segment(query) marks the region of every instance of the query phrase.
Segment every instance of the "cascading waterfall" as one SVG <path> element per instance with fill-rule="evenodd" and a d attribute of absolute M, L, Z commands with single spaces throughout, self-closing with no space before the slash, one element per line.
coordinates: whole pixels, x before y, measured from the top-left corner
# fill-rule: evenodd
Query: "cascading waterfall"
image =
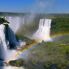
<path fill-rule="evenodd" d="M 16 55 L 17 51 L 16 50 L 10 50 L 10 49 L 9 50 L 7 46 L 8 46 L 8 42 L 6 43 L 6 40 L 8 40 L 9 41 L 9 45 L 13 44 L 14 47 L 16 45 L 18 46 L 18 45 L 25 45 L 26 43 L 25 42 L 17 42 L 17 40 L 15 36 L 15 34 L 19 28 L 20 27 L 21 17 L 17 17 L 17 16 L 15 17 L 15 16 L 6 16 L 5 19 L 10 22 L 9 24 L 9 27 L 7 27 L 7 29 L 5 30 L 5 25 L 2 24 L 2 25 L 0 25 L 0 49 L 2 50 L 0 52 L 1 53 L 0 59 L 6 60 L 4 61 L 15 60 L 16 59 L 16 56 L 15 55 Z M 6 32 L 8 32 L 6 33 Z M 6 35 L 7 35 L 7 36 Z M 5 37 L 6 36 L 6 37 Z"/>
<path fill-rule="evenodd" d="M 15 36 L 16 32 L 18 31 L 22 24 L 23 26 L 24 22 L 24 17 L 20 16 L 6 16 L 5 18 L 10 22 L 9 25 L 10 28 L 8 29 L 11 30 L 9 34 L 9 38 L 11 36 L 12 41 L 10 41 L 14 43 L 14 45 L 18 45 L 18 47 L 20 43 L 20 45 L 26 44 L 25 43 L 20 40 L 18 41 L 21 41 L 19 44 L 17 42 L 17 40 Z M 14 32 L 14 33 L 13 34 L 13 32 Z"/>
<path fill-rule="evenodd" d="M 37 41 L 41 42 L 42 41 L 51 41 L 52 40 L 50 36 L 51 21 L 53 20 L 49 19 L 40 19 L 39 26 L 38 30 L 34 33 L 32 38 L 36 40 Z"/>
<path fill-rule="evenodd" d="M 18 46 L 18 43 L 14 33 L 18 29 L 18 25 L 17 24 L 19 24 L 19 23 L 17 23 L 17 21 L 19 22 L 19 18 L 18 17 L 12 18 L 12 17 L 6 17 L 6 18 L 10 22 L 10 25 L 5 25 L 5 36 L 6 36 L 6 40 L 9 42 L 9 48 L 16 48 L 16 46 Z M 13 29 L 11 23 L 13 23 Z M 17 27 L 15 28 L 15 24 Z M 13 32 L 14 29 L 16 30 Z M 16 19 L 16 20 L 15 20 Z M 17 23 L 17 24 L 16 23 Z M 19 25 L 20 26 L 20 25 Z M 12 29 L 11 28 L 12 28 Z"/>
<path fill-rule="evenodd" d="M 51 19 L 40 19 L 39 26 L 38 30 L 34 33 L 32 39 L 35 39 L 36 41 L 40 40 L 41 41 L 51 41 L 52 40 L 50 36 L 51 20 L 52 21 Z M 24 25 L 23 21 L 24 23 L 23 19 L 24 20 L 21 16 L 7 16 L 4 18 L 10 22 L 9 24 L 9 28 L 8 28 L 10 32 L 9 35 L 10 36 L 6 36 L 11 38 L 9 40 L 16 44 L 17 45 L 21 45 L 20 41 L 18 44 L 16 37 L 15 36 L 15 35 L 18 30 L 23 23 Z M 6 60 L 13 60 L 17 57 L 13 56 L 15 55 L 17 51 L 15 50 L 10 50 L 4 46 L 4 50 L 5 48 L 6 50 L 4 52 L 5 56 L 4 54 Z M 24 45 L 26 44 L 25 42 Z M 0 44 L 3 45 L 1 43 Z M 3 32 L 4 32 L 4 31 L 3 30 Z M 2 33 L 2 32 L 1 31 L 1 33 Z M 4 33 L 4 35 L 5 35 L 5 34 Z M 2 42 L 3 42 L 3 41 L 2 40 Z M 23 44 L 23 43 L 22 42 L 22 44 Z M 13 58 L 12 59 L 12 57 L 13 57 Z M 2 47 L 3 47 L 3 46 L 2 46 Z"/>
<path fill-rule="evenodd" d="M 5 53 L 7 53 L 7 45 L 6 44 L 4 31 L 5 26 L 2 24 L 0 26 L 0 59 L 4 59 L 6 55 Z"/>
<path fill-rule="evenodd" d="M 21 17 L 17 16 L 7 16 L 5 17 L 6 19 L 7 20 L 11 23 L 9 24 L 10 28 L 14 31 L 15 34 L 19 28 L 21 23 L 20 24 L 21 20 Z"/>

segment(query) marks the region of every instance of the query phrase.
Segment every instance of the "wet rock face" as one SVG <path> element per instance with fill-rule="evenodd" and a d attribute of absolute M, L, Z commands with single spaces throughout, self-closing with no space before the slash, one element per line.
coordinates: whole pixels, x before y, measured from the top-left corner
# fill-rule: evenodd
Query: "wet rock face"
<path fill-rule="evenodd" d="M 0 18 L 0 24 L 9 23 L 8 21 L 3 18 Z"/>
<path fill-rule="evenodd" d="M 0 66 L 4 66 L 3 59 L 0 59 Z"/>

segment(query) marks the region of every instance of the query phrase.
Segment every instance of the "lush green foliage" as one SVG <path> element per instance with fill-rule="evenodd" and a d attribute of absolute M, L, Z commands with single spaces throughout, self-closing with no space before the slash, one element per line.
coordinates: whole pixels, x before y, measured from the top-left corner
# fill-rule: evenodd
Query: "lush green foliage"
<path fill-rule="evenodd" d="M 61 39 L 60 37 L 60 39 L 53 42 L 44 42 L 40 43 L 37 45 L 32 49 L 31 50 L 31 51 L 28 57 L 29 57 L 27 62 L 26 63 L 24 59 L 24 61 L 20 60 L 16 61 L 18 62 L 12 61 L 12 64 L 10 65 L 17 66 L 22 66 L 20 65 L 25 66 L 25 64 L 28 69 L 34 69 L 42 67 L 40 68 L 45 69 L 51 69 L 53 66 L 54 68 L 53 69 L 55 68 L 58 69 L 67 69 L 67 68 L 69 65 L 69 35 L 64 35 L 64 37 L 63 35 Z M 56 39 L 59 38 L 58 36 Z"/>
<path fill-rule="evenodd" d="M 69 31 L 69 17 L 56 17 L 52 20 L 52 24 L 50 25 L 52 25 L 51 29 L 51 33 L 68 33 Z"/>

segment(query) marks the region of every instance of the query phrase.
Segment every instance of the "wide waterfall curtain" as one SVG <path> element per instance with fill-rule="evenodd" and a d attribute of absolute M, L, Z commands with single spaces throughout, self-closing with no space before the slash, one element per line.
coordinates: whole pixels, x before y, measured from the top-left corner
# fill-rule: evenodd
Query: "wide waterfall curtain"
<path fill-rule="evenodd" d="M 17 49 L 15 48 L 19 45 L 18 44 L 16 37 L 14 33 L 9 26 L 10 25 L 5 25 L 5 35 L 6 39 L 9 43 L 8 47 L 11 49 Z"/>

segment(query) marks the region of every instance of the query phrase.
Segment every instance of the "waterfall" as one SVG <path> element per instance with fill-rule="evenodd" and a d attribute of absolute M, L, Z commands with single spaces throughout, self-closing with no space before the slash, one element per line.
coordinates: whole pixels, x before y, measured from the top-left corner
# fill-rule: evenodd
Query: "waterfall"
<path fill-rule="evenodd" d="M 27 43 L 20 40 L 19 41 L 18 43 L 15 35 L 20 26 L 21 22 L 21 17 L 17 16 L 6 16 L 5 19 L 10 22 L 9 25 L 10 26 L 5 27 L 5 25 L 4 24 L 0 24 L 0 52 L 1 56 L 0 54 L 0 59 L 2 59 L 6 61 L 13 60 L 14 60 L 18 57 L 16 56 L 17 52 L 15 48 L 15 50 L 12 49 L 11 51 L 8 47 L 8 43 L 9 41 L 9 46 L 14 47 L 12 46 L 16 47 L 14 46 L 20 46 L 21 45 L 22 46 L 26 44 Z M 8 42 L 7 43 L 7 41 L 8 41 Z"/>
<path fill-rule="evenodd" d="M 15 45 L 19 44 L 20 45 L 22 44 L 20 42 L 18 43 L 16 38 L 15 35 L 18 30 L 21 27 L 22 24 L 24 24 L 24 20 L 23 17 L 20 16 L 7 16 L 4 18 L 9 21 L 8 22 L 11 22 L 9 23 L 9 27 L 7 29 L 4 34 L 4 27 L 3 27 L 4 25 L 2 26 L 0 25 L 0 27 L 2 27 L 2 30 L 0 31 L 0 39 L 1 41 L 0 41 L 0 46 L 1 48 L 0 49 L 2 50 L 2 54 L 1 51 L 0 52 L 2 55 L 4 60 L 5 59 L 5 60 L 13 60 L 16 59 L 16 56 L 15 55 L 18 52 L 16 50 L 10 50 L 7 48 L 7 45 L 5 40 L 9 40 L 10 43 L 10 45 L 13 44 L 14 47 Z M 40 41 L 51 41 L 52 40 L 50 36 L 50 28 L 51 28 L 51 22 L 52 20 L 51 19 L 40 19 L 39 26 L 36 32 L 34 33 L 32 38 L 36 40 L 40 40 Z M 5 34 L 7 34 L 6 38 L 5 38 Z M 6 32 L 8 32 L 8 34 Z M 4 40 L 2 40 L 4 38 Z M 26 44 L 26 43 L 23 43 Z M 28 24 L 29 25 L 29 23 Z M 3 35 L 1 36 L 1 35 Z M 4 37 L 2 38 L 2 37 Z M 0 56 L 2 58 L 1 56 Z M 26 23 L 25 23 L 26 24 Z M 29 31 L 30 32 L 30 31 Z M 21 41 L 22 42 L 22 41 Z M 3 54 L 4 53 L 4 54 Z"/>
<path fill-rule="evenodd" d="M 2 24 L 0 24 L 0 59 L 4 60 L 7 55 L 6 56 L 7 50 L 7 46 L 5 36 L 4 30 L 5 26 Z"/>
<path fill-rule="evenodd" d="M 51 21 L 53 20 L 49 19 L 40 19 L 39 26 L 36 32 L 34 33 L 32 38 L 36 40 L 37 41 L 41 42 L 42 41 L 51 41 L 52 40 L 50 36 Z"/>
<path fill-rule="evenodd" d="M 5 17 L 6 19 L 7 20 L 11 23 L 9 25 L 12 30 L 16 33 L 20 26 L 21 22 L 21 17 L 17 16 L 7 16 Z"/>
<path fill-rule="evenodd" d="M 5 35 L 4 31 L 5 27 L 2 23 L 0 26 L 0 58 L 1 60 L 5 60 L 6 61 L 7 60 L 12 58 L 13 56 L 11 56 L 15 54 L 17 52 L 13 50 L 9 50 L 7 46 Z M 10 58 L 10 57 L 11 57 L 11 58 Z"/>

